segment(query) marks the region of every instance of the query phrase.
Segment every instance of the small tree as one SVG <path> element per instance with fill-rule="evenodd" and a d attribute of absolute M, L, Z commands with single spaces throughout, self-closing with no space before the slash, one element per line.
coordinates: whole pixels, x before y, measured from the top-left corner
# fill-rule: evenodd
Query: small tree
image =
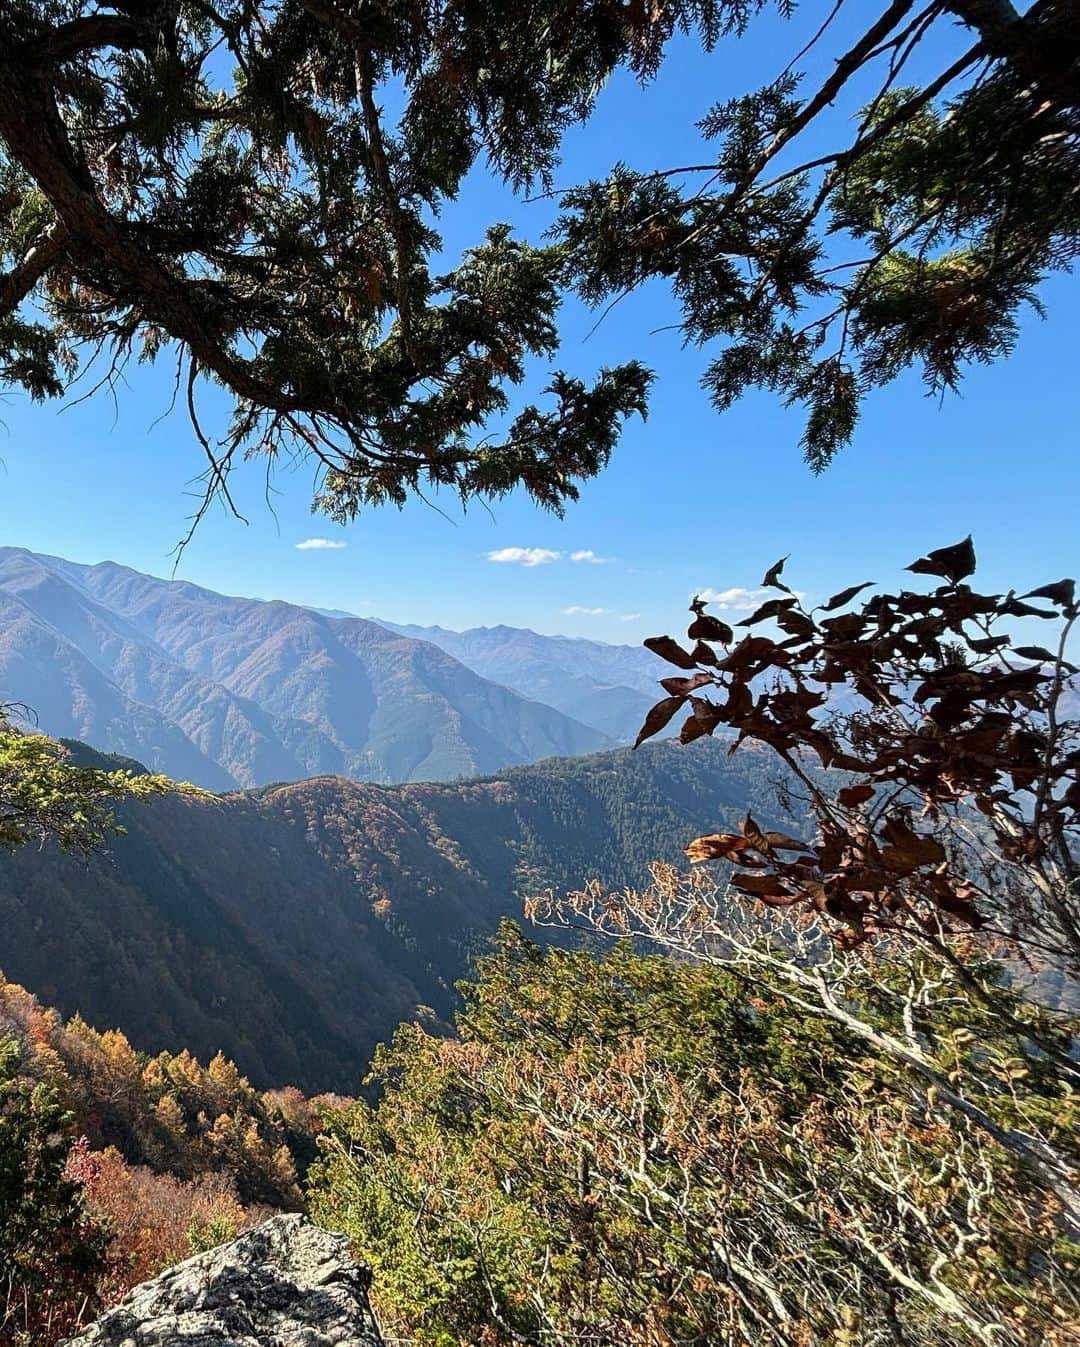
<path fill-rule="evenodd" d="M 72 1140 L 72 1116 L 62 1108 L 53 1089 L 20 1076 L 20 1054 L 14 1039 L 0 1039 L 0 1342 L 21 1345 L 57 1341 L 73 1330 L 96 1308 L 96 1277 L 104 1269 L 106 1236 L 86 1212 L 82 1187 L 65 1173 Z"/>
<path fill-rule="evenodd" d="M 965 583 L 976 568 L 971 538 L 923 557 L 907 569 L 943 581 L 929 592 L 880 593 L 852 610 L 866 583 L 848 587 L 809 613 L 781 578 L 784 561 L 771 568 L 762 583 L 777 593 L 739 626 L 750 630 L 771 622 L 774 635 L 750 631 L 739 639 L 695 599 L 687 649 L 665 636 L 644 644 L 684 672 L 661 681 L 668 696 L 650 711 L 637 742 L 653 736 L 684 708 L 691 711 L 679 734 L 683 743 L 720 731 L 734 734 L 731 752 L 747 741 L 766 745 L 801 784 L 818 835 L 805 841 L 762 830 L 748 817 L 739 833 L 699 837 L 686 848 L 690 860 L 734 862 L 733 888 L 772 907 L 804 907 L 844 945 L 905 934 L 948 952 L 954 933 L 977 933 L 982 943 L 1005 943 L 1038 965 L 1080 977 L 1080 779 L 1080 724 L 1068 717 L 1076 670 L 1066 657 L 1070 633 L 1079 613 L 1073 580 L 1061 580 L 1024 594 L 986 595 Z M 1018 643 L 1011 633 L 1022 618 L 1058 625 L 1052 648 Z"/>
<path fill-rule="evenodd" d="M 25 733 L 12 724 L 0 704 L 0 850 L 10 850 L 28 843 L 54 839 L 63 849 L 86 854 L 100 846 L 108 832 L 122 832 L 113 819 L 112 804 L 126 799 L 143 798 L 175 788 L 164 776 L 71 765 L 67 749 L 44 735 Z"/>

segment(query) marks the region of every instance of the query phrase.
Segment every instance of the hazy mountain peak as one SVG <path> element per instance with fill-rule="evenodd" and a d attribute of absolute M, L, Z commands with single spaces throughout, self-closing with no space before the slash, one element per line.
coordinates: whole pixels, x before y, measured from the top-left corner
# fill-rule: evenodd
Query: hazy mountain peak
<path fill-rule="evenodd" d="M 139 758 L 150 766 L 216 789 L 330 773 L 383 782 L 456 778 L 553 755 L 591 752 L 613 742 L 603 731 L 475 672 L 438 642 L 421 640 L 360 617 L 331 618 L 315 610 L 281 601 L 229 597 L 184 581 L 161 580 L 108 561 L 90 566 L 10 548 L 0 549 L 0 699 L 31 703 L 44 730 Z"/>
<path fill-rule="evenodd" d="M 503 624 L 452 631 L 439 626 L 425 627 L 384 621 L 384 627 L 412 638 L 430 641 L 479 674 L 538 701 L 542 701 L 624 743 L 633 741 L 649 708 L 660 696 L 657 684 L 664 671 L 656 657 L 642 647 L 612 645 L 583 638 L 547 635 Z"/>

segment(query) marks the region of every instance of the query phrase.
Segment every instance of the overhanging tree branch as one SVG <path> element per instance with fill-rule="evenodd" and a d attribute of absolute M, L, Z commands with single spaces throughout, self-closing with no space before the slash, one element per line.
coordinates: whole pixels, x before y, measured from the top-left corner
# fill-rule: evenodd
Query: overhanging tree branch
<path fill-rule="evenodd" d="M 63 253 L 69 236 L 65 227 L 58 221 L 48 226 L 33 243 L 16 266 L 6 273 L 0 274 L 0 316 L 13 312 L 31 292 Z"/>

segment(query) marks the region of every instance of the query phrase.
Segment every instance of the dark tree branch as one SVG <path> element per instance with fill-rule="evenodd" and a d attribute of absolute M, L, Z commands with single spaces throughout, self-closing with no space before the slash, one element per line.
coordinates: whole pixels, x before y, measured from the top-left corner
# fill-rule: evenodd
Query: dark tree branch
<path fill-rule="evenodd" d="M 1036 0 L 1026 14 L 1021 15 L 1009 0 L 945 0 L 946 7 L 966 24 L 978 32 L 985 50 L 989 55 L 1006 63 L 1032 84 L 1041 97 L 1060 109 L 1080 109 L 1080 7 L 1075 0 Z"/>
<path fill-rule="evenodd" d="M 802 132 L 836 97 L 847 82 L 870 56 L 874 49 L 883 41 L 914 6 L 915 0 L 894 0 L 879 19 L 836 63 L 836 67 L 832 74 L 792 120 L 779 130 L 762 153 L 748 180 L 752 182 L 783 147 Z"/>
<path fill-rule="evenodd" d="M 299 401 L 253 376 L 246 363 L 227 349 L 192 305 L 190 291 L 159 263 L 141 251 L 101 202 L 69 143 L 67 132 L 48 87 L 37 77 L 22 75 L 10 68 L 0 76 L 0 131 L 12 157 L 41 186 L 68 232 L 87 246 L 95 248 L 114 265 L 134 292 L 141 296 L 147 313 L 179 340 L 187 344 L 202 366 L 212 371 L 241 396 L 284 411 L 298 409 Z"/>
<path fill-rule="evenodd" d="M 27 251 L 21 261 L 7 273 L 0 276 L 0 317 L 15 310 L 54 264 L 62 253 L 68 240 L 67 230 L 58 220 L 46 228 L 38 237 Z"/>
<path fill-rule="evenodd" d="M 411 299 L 409 291 L 411 260 L 408 232 L 398 193 L 391 175 L 384 145 L 378 109 L 374 101 L 373 86 L 374 82 L 370 54 L 365 47 L 358 45 L 356 51 L 358 92 L 363 110 L 365 129 L 373 168 L 384 198 L 395 245 L 395 292 L 403 342 L 407 351 L 411 348 L 413 329 Z"/>
<path fill-rule="evenodd" d="M 24 57 L 33 65 L 47 66 L 61 64 L 89 51 L 110 48 L 125 50 L 139 49 L 146 41 L 145 31 L 132 18 L 115 15 L 96 14 L 58 25 L 44 38 L 30 45 Z"/>

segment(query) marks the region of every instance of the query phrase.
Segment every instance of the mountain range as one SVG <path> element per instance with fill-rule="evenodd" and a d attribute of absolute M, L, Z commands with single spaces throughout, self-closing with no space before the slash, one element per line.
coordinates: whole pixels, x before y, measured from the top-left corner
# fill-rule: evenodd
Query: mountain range
<path fill-rule="evenodd" d="M 278 602 L 230 597 L 184 582 L 168 582 L 109 562 L 88 566 L 12 548 L 0 550 L 0 701 L 26 703 L 42 730 L 139 759 L 155 770 L 219 791 L 329 774 L 384 783 L 455 779 L 553 756 L 590 753 L 631 739 L 653 699 L 648 683 L 663 671 L 645 650 L 551 637 L 504 627 L 463 632 L 405 627 Z"/>
<path fill-rule="evenodd" d="M 650 860 L 676 862 L 694 834 L 734 824 L 747 811 L 791 829 L 777 810 L 773 760 L 750 749 L 729 758 L 723 745 L 705 739 L 686 748 L 667 743 L 573 759 L 557 759 L 465 782 L 383 786 L 329 777 L 215 797 L 172 795 L 122 809 L 123 834 L 109 852 L 85 861 L 47 847 L 0 858 L 0 970 L 67 1015 L 78 1011 L 92 1024 L 122 1028 L 136 1048 L 152 1053 L 186 1047 L 206 1061 L 221 1049 L 261 1088 L 292 1083 L 308 1091 L 355 1091 L 374 1046 L 418 1013 L 445 1022 L 455 1006 L 454 986 L 505 915 L 520 918 L 522 897 L 577 886 L 593 877 L 613 886 L 645 883 Z M 74 744 L 76 762 L 116 766 L 114 761 Z"/>
<path fill-rule="evenodd" d="M 665 673 L 655 656 L 640 646 L 619 646 L 585 639 L 542 635 L 530 630 L 504 626 L 473 628 L 460 632 L 432 626 L 403 625 L 376 619 L 385 627 L 400 634 L 434 644 L 483 677 L 506 686 L 528 698 L 550 705 L 569 717 L 598 729 L 619 743 L 633 742 L 648 710 L 658 698 L 657 679 Z"/>

